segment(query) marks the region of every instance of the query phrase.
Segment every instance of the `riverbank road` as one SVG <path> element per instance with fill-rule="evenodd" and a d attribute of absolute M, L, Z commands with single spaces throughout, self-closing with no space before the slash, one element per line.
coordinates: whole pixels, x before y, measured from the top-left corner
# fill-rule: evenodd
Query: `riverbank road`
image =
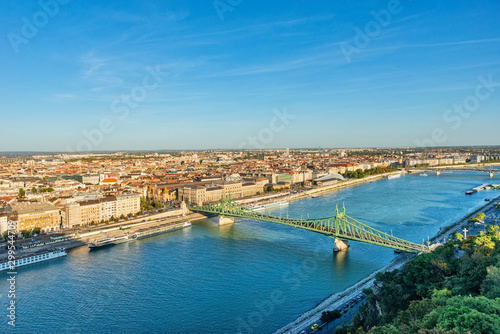
<path fill-rule="evenodd" d="M 298 329 L 297 334 L 313 333 L 318 334 L 333 334 L 335 329 L 336 328 L 349 324 L 355 315 L 358 313 L 360 306 L 364 304 L 365 300 L 365 295 L 356 298 L 350 301 L 350 303 L 345 303 L 342 307 L 338 309 L 342 314 L 341 318 L 331 322 L 324 324 L 321 322 L 315 323 L 311 323 L 310 326 L 306 326 Z M 315 324 L 319 325 L 317 329 L 312 329 Z"/>

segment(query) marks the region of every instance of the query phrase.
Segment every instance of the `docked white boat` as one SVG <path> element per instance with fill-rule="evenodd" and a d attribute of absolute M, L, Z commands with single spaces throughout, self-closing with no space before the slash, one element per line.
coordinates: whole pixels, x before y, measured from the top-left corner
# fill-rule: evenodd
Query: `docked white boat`
<path fill-rule="evenodd" d="M 97 239 L 88 244 L 88 247 L 91 249 L 101 248 L 104 247 L 111 246 L 127 242 L 134 240 L 128 236 L 130 235 L 127 232 L 127 234 L 110 237 L 103 238 L 101 239 Z"/>
<path fill-rule="evenodd" d="M 388 174 L 387 179 L 391 180 L 392 179 L 400 178 L 401 176 L 401 174 L 392 174 L 394 175 L 389 175 Z"/>
<path fill-rule="evenodd" d="M 258 205 L 248 208 L 253 211 L 254 211 L 270 209 L 280 207 L 285 206 L 289 204 L 287 201 L 279 201 L 281 202 L 276 202 L 262 205 Z"/>
<path fill-rule="evenodd" d="M 131 235 L 131 239 L 135 240 L 156 235 L 174 231 L 193 226 L 192 225 L 191 221 L 187 221 L 183 223 L 169 223 L 154 227 L 141 229 L 137 231 Z"/>
<path fill-rule="evenodd" d="M 16 258 L 11 260 L 7 259 L 1 262 L 0 263 L 0 271 L 7 270 L 14 270 L 18 267 L 40 262 L 46 261 L 57 258 L 62 257 L 67 255 L 65 248 L 57 248 L 55 249 L 45 250 L 22 256 Z"/>

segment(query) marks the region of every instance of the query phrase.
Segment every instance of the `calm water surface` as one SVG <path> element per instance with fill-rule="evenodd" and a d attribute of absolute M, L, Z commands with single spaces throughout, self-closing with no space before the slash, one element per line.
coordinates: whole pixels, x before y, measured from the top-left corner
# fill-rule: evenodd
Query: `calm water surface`
<path fill-rule="evenodd" d="M 64 258 L 20 268 L 17 277 L 17 333 L 271 333 L 313 307 L 331 294 L 342 290 L 390 262 L 395 256 L 392 250 L 367 244 L 351 242 L 351 248 L 345 253 L 332 254 L 333 239 L 314 233 L 276 224 L 242 219 L 229 226 L 220 227 L 208 221 L 194 222 L 192 228 L 91 252 L 86 248 L 74 249 Z M 392 180 L 382 180 L 334 192 L 320 197 L 291 202 L 288 207 L 268 211 L 272 214 L 306 218 L 334 216 L 336 204 L 346 203 L 347 214 L 375 228 L 415 242 L 420 242 L 438 231 L 440 226 L 447 225 L 485 204 L 484 199 L 500 195 L 500 191 L 486 191 L 470 196 L 464 195 L 464 191 L 486 182 L 500 183 L 498 175 L 491 179 L 486 174 L 471 172 L 444 172 L 440 177 L 431 174 L 427 177 L 408 175 Z M 1 332 L 13 332 L 7 324 L 7 274 L 2 272 L 0 279 Z"/>

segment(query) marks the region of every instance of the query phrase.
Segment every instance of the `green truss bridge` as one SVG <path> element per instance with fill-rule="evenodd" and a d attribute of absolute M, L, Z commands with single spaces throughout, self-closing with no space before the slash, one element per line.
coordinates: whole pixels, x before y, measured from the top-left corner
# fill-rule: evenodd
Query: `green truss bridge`
<path fill-rule="evenodd" d="M 419 244 L 410 242 L 372 228 L 346 215 L 344 206 L 341 212 L 336 207 L 336 215 L 333 217 L 317 219 L 299 219 L 267 215 L 253 211 L 233 201 L 229 198 L 222 198 L 219 202 L 197 206 L 190 207 L 191 212 L 192 211 L 223 217 L 235 217 L 246 218 L 270 222 L 277 223 L 307 230 L 322 234 L 335 239 L 334 251 L 345 249 L 348 247 L 348 240 L 363 242 L 382 246 L 406 252 L 417 253 L 430 251 L 429 245 Z"/>

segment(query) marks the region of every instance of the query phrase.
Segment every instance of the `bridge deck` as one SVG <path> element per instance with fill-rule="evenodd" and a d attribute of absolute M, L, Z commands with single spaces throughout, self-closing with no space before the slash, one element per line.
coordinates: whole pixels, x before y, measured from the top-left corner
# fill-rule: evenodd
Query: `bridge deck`
<path fill-rule="evenodd" d="M 223 198 L 219 202 L 190 208 L 194 211 L 215 214 L 222 216 L 247 218 L 287 225 L 323 234 L 329 237 L 356 241 L 374 244 L 408 252 L 425 252 L 429 251 L 429 246 L 413 243 L 374 229 L 350 217 L 345 214 L 345 207 L 342 211 L 336 210 L 336 216 L 319 219 L 297 219 L 285 217 L 280 217 L 262 214 L 251 210 L 228 199 Z"/>

